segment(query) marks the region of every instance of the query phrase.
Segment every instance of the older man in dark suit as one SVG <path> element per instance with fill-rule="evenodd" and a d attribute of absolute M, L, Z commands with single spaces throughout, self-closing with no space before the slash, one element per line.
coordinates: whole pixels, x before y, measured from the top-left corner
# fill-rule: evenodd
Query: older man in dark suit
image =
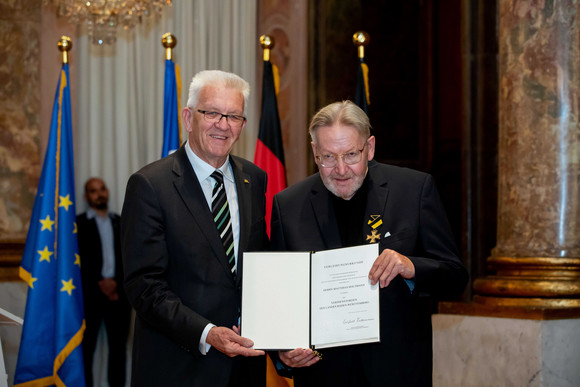
<path fill-rule="evenodd" d="M 295 386 L 430 386 L 432 375 L 432 336 L 429 301 L 431 296 L 458 296 L 467 282 L 467 273 L 458 255 L 450 228 L 431 176 L 421 172 L 374 162 L 375 139 L 370 133 L 370 123 L 365 113 L 349 100 L 326 106 L 315 115 L 310 126 L 313 153 L 319 169 L 318 173 L 276 195 L 273 204 L 271 242 L 273 249 L 287 251 L 314 251 L 379 242 L 380 253 L 369 273 L 371 284 L 380 283 L 380 343 L 358 345 L 321 350 L 322 358 L 317 357 L 310 349 L 299 349 L 279 353 L 278 369 L 293 373 Z"/>
<path fill-rule="evenodd" d="M 241 301 L 242 251 L 263 250 L 268 242 L 265 223 L 265 205 L 266 173 L 247 161 L 229 154 L 246 123 L 245 108 L 249 93 L 249 84 L 236 75 L 220 71 L 201 71 L 191 81 L 188 104 L 181 112 L 189 140 L 173 154 L 149 165 L 132 175 L 128 183 L 122 215 L 122 231 L 126 292 L 137 313 L 133 353 L 132 386 L 259 386 L 265 384 L 265 358 L 262 351 L 253 350 L 251 339 L 239 336 L 238 323 Z"/>

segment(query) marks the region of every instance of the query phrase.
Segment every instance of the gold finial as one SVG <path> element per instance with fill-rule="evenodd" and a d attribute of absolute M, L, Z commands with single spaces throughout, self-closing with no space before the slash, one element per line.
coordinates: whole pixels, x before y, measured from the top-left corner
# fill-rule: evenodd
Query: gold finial
<path fill-rule="evenodd" d="M 264 50 L 264 61 L 269 61 L 270 59 L 270 50 L 274 48 L 275 44 L 274 38 L 268 35 L 264 35 L 260 36 L 259 41 L 261 46 Z"/>
<path fill-rule="evenodd" d="M 57 44 L 58 49 L 63 53 L 63 58 L 62 62 L 63 64 L 68 63 L 68 53 L 72 48 L 72 42 L 70 38 L 66 36 L 63 35 L 60 39 Z"/>
<path fill-rule="evenodd" d="M 177 41 L 176 37 L 172 34 L 168 32 L 162 35 L 162 44 L 166 49 L 166 59 L 171 60 L 172 58 L 172 48 L 176 47 Z"/>
<path fill-rule="evenodd" d="M 353 38 L 353 42 L 357 47 L 358 45 L 358 55 L 360 59 L 364 59 L 364 46 L 368 45 L 370 40 L 370 38 L 369 34 L 364 31 L 358 31 L 354 33 Z"/>

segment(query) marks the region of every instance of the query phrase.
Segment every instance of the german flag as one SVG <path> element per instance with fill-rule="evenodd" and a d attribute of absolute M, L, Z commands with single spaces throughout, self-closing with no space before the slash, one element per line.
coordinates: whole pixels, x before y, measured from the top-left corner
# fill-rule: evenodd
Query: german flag
<path fill-rule="evenodd" d="M 268 178 L 266 197 L 266 219 L 268 235 L 270 235 L 270 221 L 272 209 L 272 203 L 274 195 L 286 187 L 286 179 L 284 159 L 284 154 L 280 122 L 277 103 L 277 98 L 278 72 L 276 67 L 271 64 L 270 60 L 264 60 L 263 71 L 262 97 L 261 116 L 254 160 L 255 164 L 267 172 Z"/>

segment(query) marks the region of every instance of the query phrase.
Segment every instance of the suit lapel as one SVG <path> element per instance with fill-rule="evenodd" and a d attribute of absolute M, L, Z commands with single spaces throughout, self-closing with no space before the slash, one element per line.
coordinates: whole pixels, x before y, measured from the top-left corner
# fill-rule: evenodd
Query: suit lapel
<path fill-rule="evenodd" d="M 87 217 L 87 228 L 88 230 L 87 235 L 92 235 L 94 240 L 90 243 L 94 246 L 100 250 L 95 252 L 94 257 L 95 258 L 92 263 L 96 269 L 97 267 L 100 274 L 103 264 L 103 248 L 99 230 L 96 221 L 95 217 L 89 219 Z"/>
<path fill-rule="evenodd" d="M 310 199 L 315 217 L 326 248 L 329 249 L 341 247 L 340 234 L 332 205 L 331 194 L 324 186 L 320 178 L 313 187 L 311 197 Z"/>
<path fill-rule="evenodd" d="M 245 172 L 242 166 L 235 158 L 230 156 L 230 163 L 234 176 L 234 180 L 236 184 L 236 191 L 238 195 L 238 207 L 240 211 L 240 243 L 238 246 L 238 270 L 241 274 L 243 263 L 242 261 L 243 253 L 248 245 L 248 239 L 250 235 L 250 231 L 252 219 L 252 196 L 251 176 Z M 238 275 L 236 278 L 236 282 L 240 282 L 242 276 Z"/>
<path fill-rule="evenodd" d="M 389 190 L 387 177 L 382 175 L 378 174 L 377 169 L 372 167 L 376 162 L 370 162 L 368 172 L 370 176 L 367 197 L 367 203 L 364 220 L 365 222 L 364 229 L 368 239 L 367 239 L 366 243 L 370 243 L 374 240 L 374 242 L 379 242 L 379 239 L 374 238 L 375 234 L 382 238 L 381 232 L 386 228 L 383 226 L 387 219 L 385 211 Z"/>
<path fill-rule="evenodd" d="M 181 198 L 185 204 L 194 220 L 198 225 L 203 234 L 209 242 L 215 255 L 225 270 L 230 273 L 229 266 L 223 245 L 210 212 L 201 187 L 193 169 L 188 159 L 183 145 L 180 149 L 175 152 L 173 168 L 173 173 L 175 174 L 174 185 Z"/>

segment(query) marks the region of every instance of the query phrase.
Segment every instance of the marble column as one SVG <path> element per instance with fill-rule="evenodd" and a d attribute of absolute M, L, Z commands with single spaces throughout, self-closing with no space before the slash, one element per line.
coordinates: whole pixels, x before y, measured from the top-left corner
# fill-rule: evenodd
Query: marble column
<path fill-rule="evenodd" d="M 495 274 L 474 280 L 475 301 L 491 305 L 502 305 L 568 308 L 580 308 L 580 128 L 579 124 L 580 92 L 580 2 L 569 0 L 523 1 L 518 0 L 499 0 L 499 83 L 498 210 L 497 243 L 486 263 Z"/>

